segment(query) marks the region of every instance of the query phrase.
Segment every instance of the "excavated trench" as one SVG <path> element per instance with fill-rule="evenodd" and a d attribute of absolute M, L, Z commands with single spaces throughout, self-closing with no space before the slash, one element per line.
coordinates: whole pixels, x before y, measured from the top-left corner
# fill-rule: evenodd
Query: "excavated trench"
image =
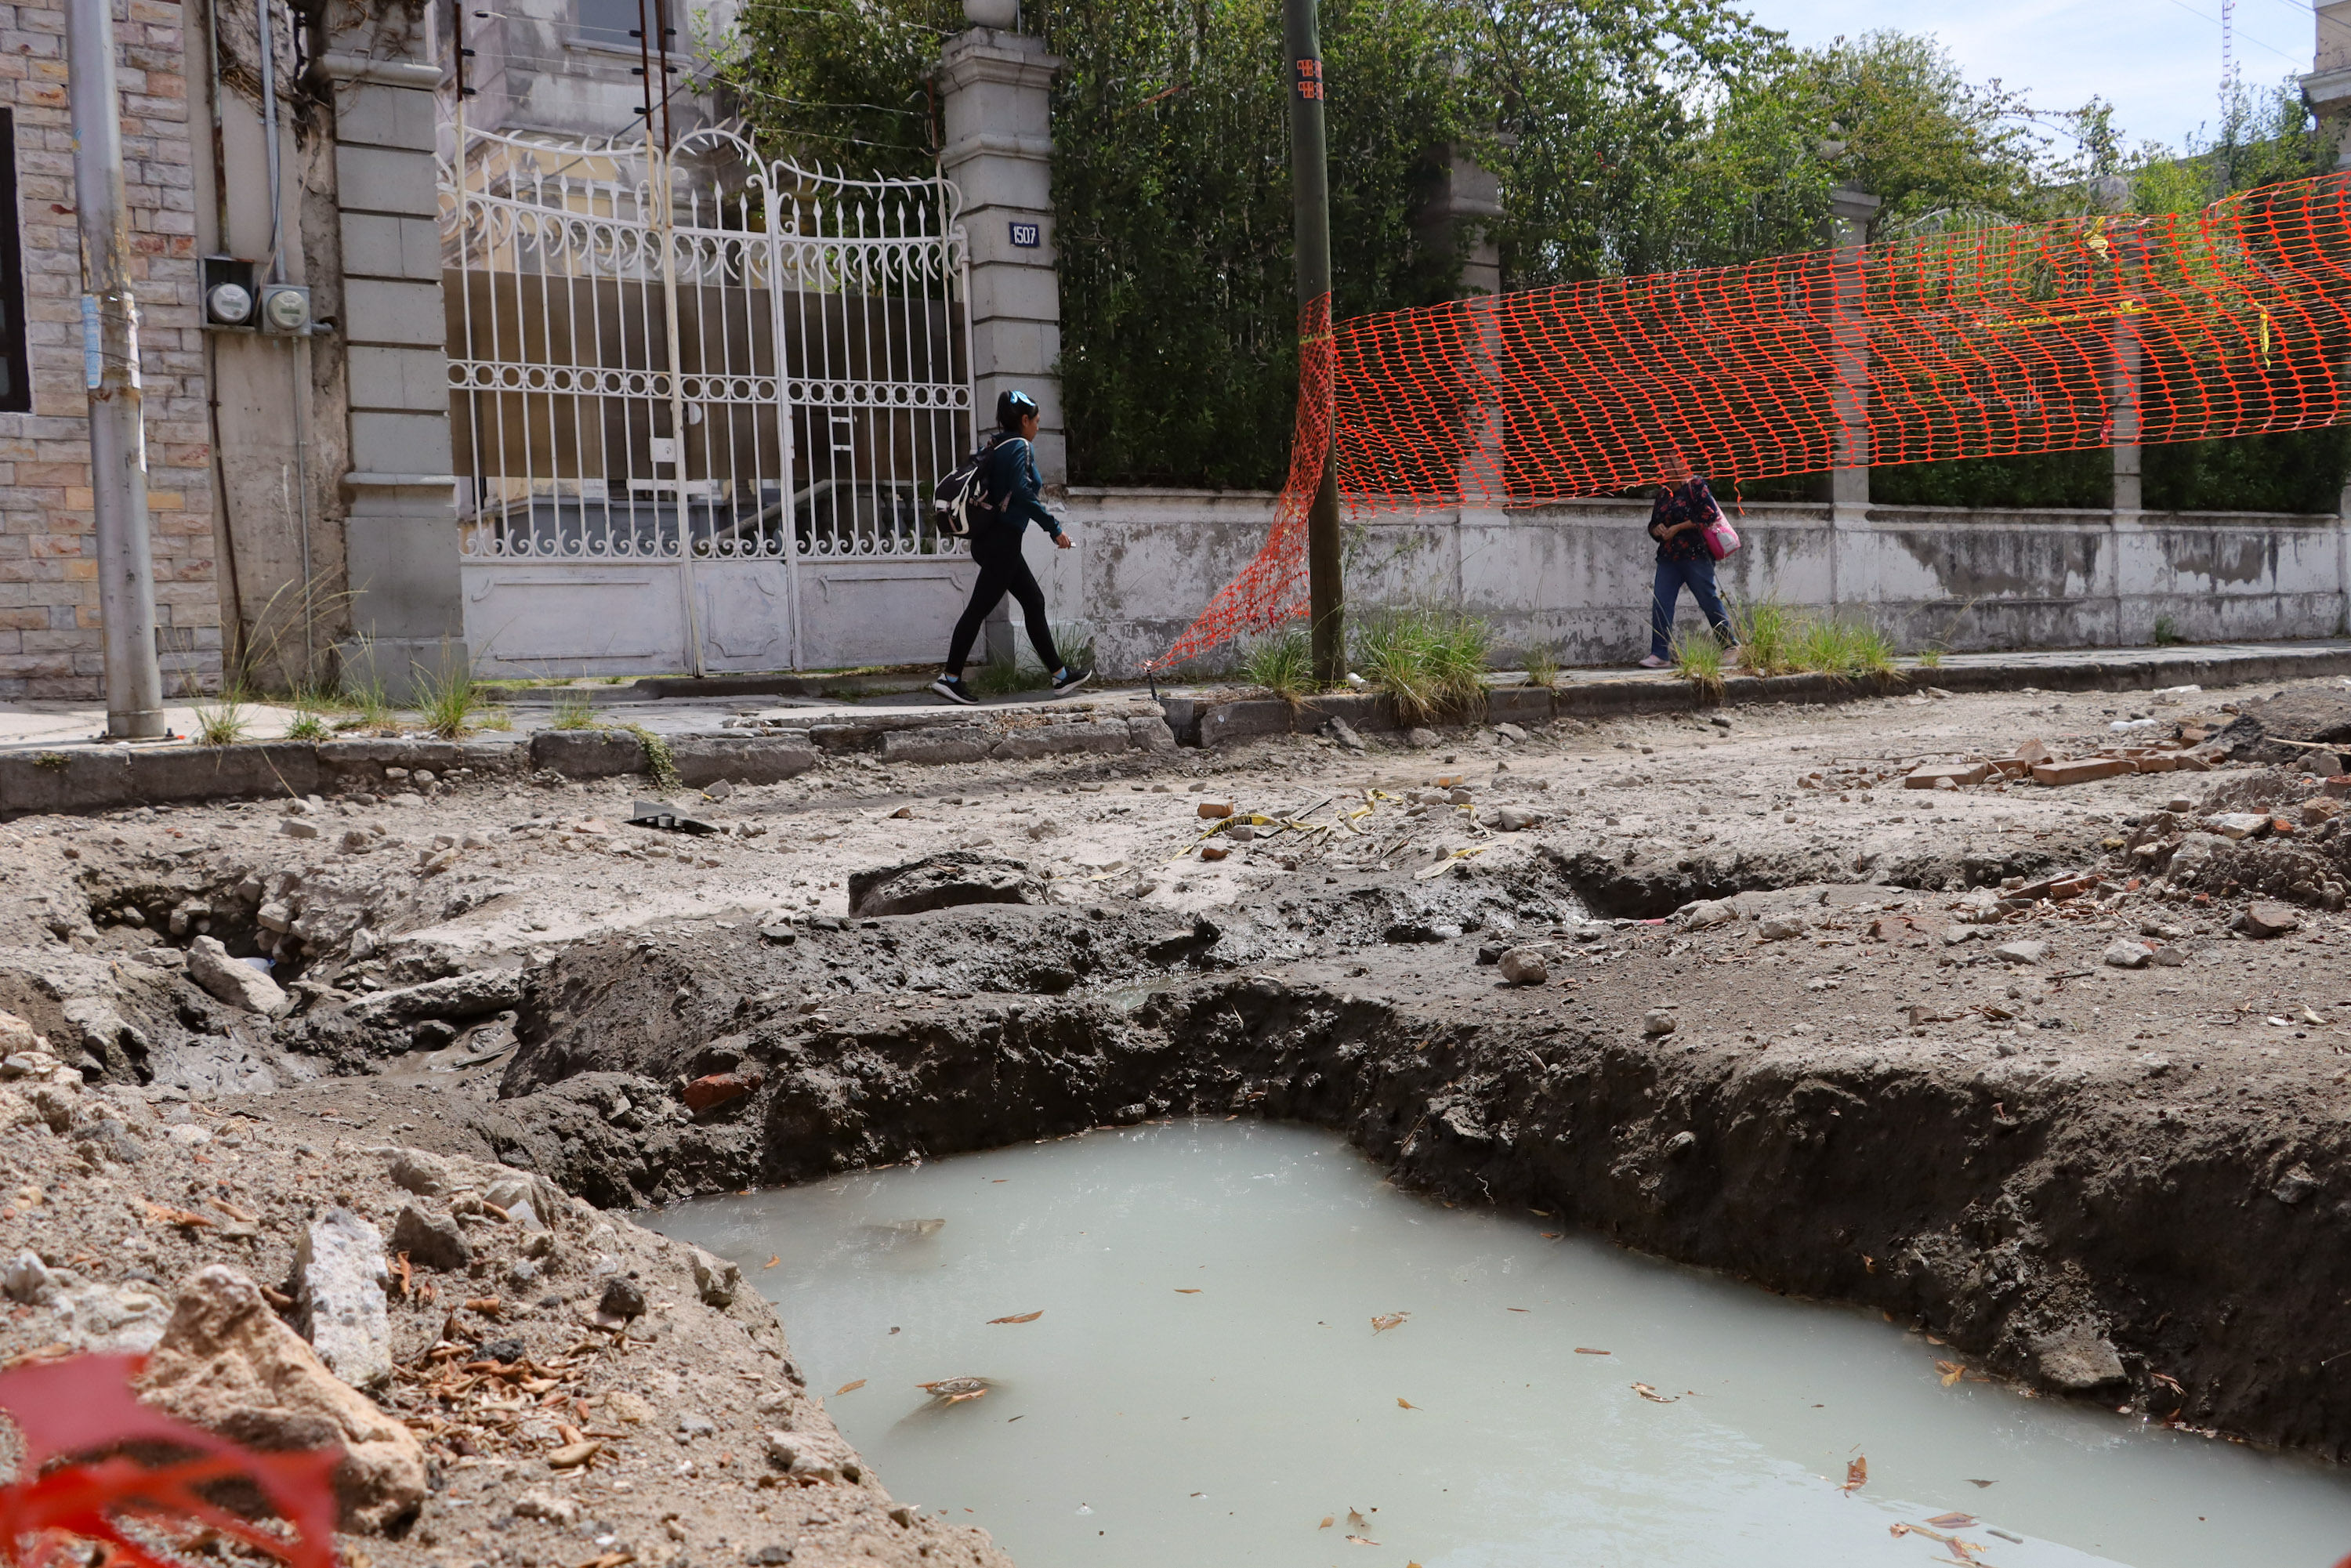
<path fill-rule="evenodd" d="M 1139 904 L 961 908 L 871 922 L 818 918 L 760 929 L 688 922 L 576 943 L 518 972 L 487 973 L 409 953 L 390 996 L 313 1012 L 280 1030 L 277 1048 L 346 1072 L 399 1071 L 419 1049 L 462 1051 L 482 1036 L 517 1040 L 494 1100 L 462 1115 L 490 1150 L 605 1207 L 635 1207 L 1162 1118 L 1244 1115 L 1333 1129 L 1406 1186 L 1458 1203 L 1545 1208 L 1630 1247 L 1798 1295 L 1870 1304 L 1938 1338 L 1992 1373 L 2181 1424 L 2343 1458 L 2351 1441 L 2351 1362 L 2328 1333 L 2351 1249 L 2351 1212 L 2310 1175 L 2343 1166 L 2342 1124 L 2165 1105 L 2085 1071 L 1882 1044 L 1644 1038 L 1639 1000 L 1554 989 L 1531 1008 L 1458 982 L 1472 947 L 1544 940 L 1570 953 L 1631 950 L 1629 925 L 1698 901 L 1828 881 L 1819 851 L 1671 859 L 1635 844 L 1617 852 L 1545 853 L 1511 871 L 1403 883 L 1311 876 L 1182 922 Z M 415 920 L 373 881 L 246 873 L 204 883 L 171 875 L 79 888 L 91 925 L 140 925 L 178 946 L 215 935 L 235 956 L 273 956 L 282 979 L 331 984 L 380 932 Z M 2082 863 L 2084 832 L 1873 868 L 1849 893 L 1953 892 Z M 84 1069 L 141 1082 L 153 1071 L 143 1050 Z M 234 1027 L 201 1008 L 176 1026 L 196 1034 Z M 135 1011 L 123 1011 L 162 1038 L 172 1022 Z"/>
<path fill-rule="evenodd" d="M 1460 1204 L 1544 1208 L 1638 1250 L 1726 1271 L 1781 1292 L 1874 1305 L 1998 1375 L 2164 1421 L 2341 1458 L 2351 1446 L 2351 1366 L 2328 1330 L 2351 1259 L 2351 1206 L 2266 1192 L 2342 1161 L 2342 1131 L 2173 1113 L 2020 1060 L 1960 1063 L 1928 1049 L 1782 1042 L 1768 1050 L 1642 1038 L 1638 1019 L 1595 998 L 1529 1014 L 1420 997 L 1416 944 L 1502 920 L 1559 916 L 1569 891 L 1556 875 L 1429 901 L 1366 887 L 1170 930 L 1133 908 L 956 910 L 719 943 L 695 930 L 579 946 L 530 977 L 516 1024 L 522 1041 L 476 1130 L 497 1153 L 609 1207 L 663 1202 L 1165 1118 L 1250 1116 L 1334 1129 L 1405 1186 Z M 1354 960 L 1346 974 L 1308 961 L 1318 938 Z"/>

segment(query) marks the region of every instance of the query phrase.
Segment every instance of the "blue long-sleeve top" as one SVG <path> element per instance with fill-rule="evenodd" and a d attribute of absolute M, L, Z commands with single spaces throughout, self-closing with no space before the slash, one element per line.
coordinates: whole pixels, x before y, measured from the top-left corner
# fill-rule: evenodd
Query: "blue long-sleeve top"
<path fill-rule="evenodd" d="M 1041 478 L 1036 466 L 1031 443 L 1019 436 L 1007 434 L 998 439 L 988 451 L 982 471 L 983 497 L 995 505 L 1000 528 L 1016 536 L 1032 520 L 1050 537 L 1061 535 L 1061 526 L 1040 502 Z"/>

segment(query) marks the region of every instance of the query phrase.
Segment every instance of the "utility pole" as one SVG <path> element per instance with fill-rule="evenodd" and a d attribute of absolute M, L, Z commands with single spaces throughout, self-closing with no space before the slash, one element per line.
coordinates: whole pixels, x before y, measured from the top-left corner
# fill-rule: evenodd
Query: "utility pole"
<path fill-rule="evenodd" d="M 68 72 L 78 213 L 83 256 L 82 326 L 109 736 L 117 739 L 161 737 L 164 733 L 161 675 L 155 643 L 155 613 L 135 301 L 128 275 L 129 245 L 111 0 L 80 0 L 68 7 Z"/>
<path fill-rule="evenodd" d="M 1326 82 L 1321 55 L 1316 0 L 1282 0 L 1290 110 L 1295 267 L 1298 301 L 1302 310 L 1332 293 L 1332 273 L 1325 120 Z M 1339 685 L 1345 675 L 1344 611 L 1334 433 L 1326 427 L 1320 482 L 1308 517 L 1308 552 L 1311 657 L 1317 681 L 1325 686 Z M 1301 342 L 1301 366 L 1309 348 Z"/>

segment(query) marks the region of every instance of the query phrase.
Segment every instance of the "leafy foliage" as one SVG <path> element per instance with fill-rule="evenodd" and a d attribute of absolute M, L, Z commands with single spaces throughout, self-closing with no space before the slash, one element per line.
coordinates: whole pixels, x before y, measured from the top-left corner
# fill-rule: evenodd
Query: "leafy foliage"
<path fill-rule="evenodd" d="M 1879 196 L 1873 241 L 2128 204 L 2139 212 L 2188 212 L 2229 191 L 2302 175 L 2314 167 L 2314 127 L 2294 89 L 2244 96 L 2210 140 L 2179 152 L 2126 145 L 2106 102 L 2047 114 L 1998 83 L 1971 84 L 1933 38 L 1885 30 L 1799 50 L 1727 0 L 1322 0 L 1337 313 L 1355 317 L 1455 295 L 1470 235 L 1447 236 L 1415 221 L 1456 150 L 1499 175 L 1503 210 L 1491 227 L 1508 287 L 1731 263 L 1822 245 L 1832 187 L 1848 183 Z M 1061 362 L 1072 479 L 1259 487 L 1280 483 L 1298 365 L 1282 44 L 1278 0 L 1029 0 L 1023 24 L 1067 62 L 1054 87 L 1054 182 L 1063 323 Z M 900 175 L 932 173 L 944 135 L 932 74 L 944 39 L 965 28 L 959 0 L 801 0 L 745 7 L 730 31 L 707 41 L 722 80 L 769 150 Z M 2149 506 L 2298 506 L 2340 484 L 2342 444 L 2330 431 L 2147 456 Z M 2109 466 L 2098 452 L 1881 468 L 1873 488 L 1891 505 L 2107 505 Z M 1747 486 L 1749 500 L 1802 496 L 1816 486 L 1801 479 Z"/>

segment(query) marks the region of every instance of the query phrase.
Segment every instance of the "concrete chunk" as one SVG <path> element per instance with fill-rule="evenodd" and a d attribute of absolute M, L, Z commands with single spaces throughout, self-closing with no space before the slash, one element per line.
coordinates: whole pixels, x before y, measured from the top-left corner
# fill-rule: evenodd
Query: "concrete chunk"
<path fill-rule="evenodd" d="M 453 1217 L 446 1215 L 429 1215 L 412 1204 L 403 1204 L 395 1223 L 391 1245 L 395 1252 L 404 1253 L 413 1265 L 444 1271 L 464 1269 L 473 1261 L 473 1244 Z"/>
<path fill-rule="evenodd" d="M 187 974 L 206 991 L 227 1005 L 270 1018 L 282 1017 L 292 1009 L 293 1000 L 267 974 L 228 956 L 223 944 L 216 938 L 199 936 L 188 949 Z"/>
<path fill-rule="evenodd" d="M 1538 986 L 1545 983 L 1548 977 L 1548 967 L 1541 950 L 1533 946 L 1520 946 L 1510 948 L 1502 954 L 1499 961 L 1499 968 L 1503 979 L 1511 985 Z"/>
<path fill-rule="evenodd" d="M 271 1312 L 255 1283 L 227 1267 L 214 1264 L 181 1284 L 167 1326 L 139 1376 L 141 1399 L 181 1419 L 264 1450 L 297 1450 L 332 1445 L 343 1450 L 332 1479 L 345 1529 L 382 1530 L 412 1518 L 425 1496 L 426 1467 L 422 1447 L 401 1421 L 337 1379 L 317 1354 Z"/>
<path fill-rule="evenodd" d="M 385 1289 L 388 1274 L 382 1236 L 376 1227 L 346 1208 L 335 1207 L 306 1228 L 298 1248 L 293 1274 L 303 1330 L 321 1362 L 338 1377 L 360 1388 L 388 1379 L 392 1370 Z"/>
<path fill-rule="evenodd" d="M 2052 1385 L 2065 1392 L 2083 1393 L 2124 1381 L 2126 1374 L 2113 1345 L 2093 1325 L 2079 1322 L 2030 1342 L 2041 1378 Z"/>
<path fill-rule="evenodd" d="M 518 1006 L 524 991 L 519 970 L 475 970 L 414 986 L 376 993 L 352 1008 L 352 1018 L 365 1023 L 408 1023 L 428 1019 L 467 1019 L 502 1011 Z"/>
<path fill-rule="evenodd" d="M 2298 913 L 2291 907 L 2277 903 L 2257 902 L 2248 906 L 2239 924 L 2247 934 L 2258 939 L 2270 938 L 2287 935 L 2300 928 L 2302 921 Z"/>

